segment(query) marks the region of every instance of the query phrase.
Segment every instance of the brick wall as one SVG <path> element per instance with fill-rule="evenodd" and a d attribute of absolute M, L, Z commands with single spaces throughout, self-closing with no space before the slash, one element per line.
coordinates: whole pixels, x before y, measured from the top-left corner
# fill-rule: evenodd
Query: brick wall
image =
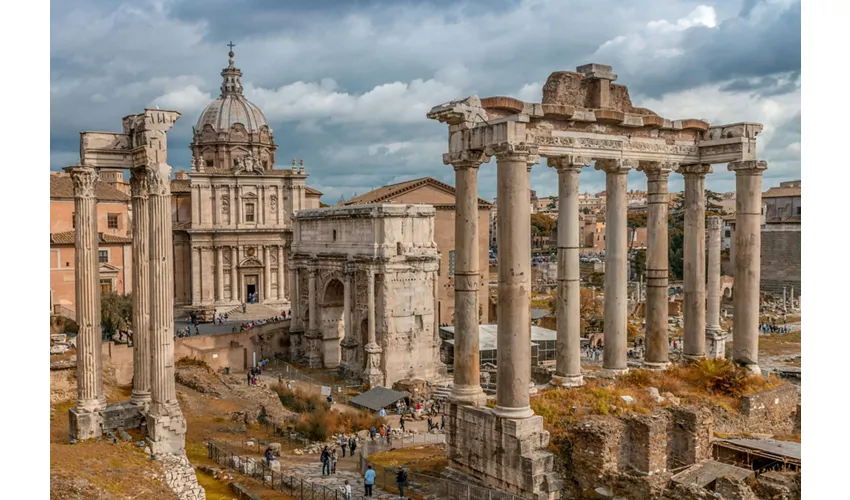
<path fill-rule="evenodd" d="M 799 225 L 788 230 L 763 230 L 761 234 L 761 291 L 781 295 L 783 287 L 787 287 L 790 294 L 790 287 L 795 287 L 795 294 L 799 294 L 801 283 L 801 233 Z"/>

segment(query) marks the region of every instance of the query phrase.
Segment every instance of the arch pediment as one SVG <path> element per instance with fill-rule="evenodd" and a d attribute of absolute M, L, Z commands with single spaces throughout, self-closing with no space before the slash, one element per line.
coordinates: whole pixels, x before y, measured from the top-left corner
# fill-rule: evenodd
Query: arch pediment
<path fill-rule="evenodd" d="M 244 260 L 239 264 L 238 268 L 249 268 L 264 267 L 262 262 L 255 258 L 249 257 Z"/>

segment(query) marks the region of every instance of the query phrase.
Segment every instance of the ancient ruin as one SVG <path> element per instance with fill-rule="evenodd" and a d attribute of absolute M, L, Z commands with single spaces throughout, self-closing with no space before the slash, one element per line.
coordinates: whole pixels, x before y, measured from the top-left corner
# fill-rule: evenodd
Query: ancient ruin
<path fill-rule="evenodd" d="M 457 216 L 458 257 L 466 254 L 461 242 L 474 240 L 478 230 L 475 210 L 478 167 L 493 156 L 497 157 L 498 235 L 529 235 L 529 171 L 542 155 L 558 171 L 560 199 L 558 269 L 559 282 L 558 357 L 555 385 L 580 384 L 578 309 L 568 306 L 575 299 L 578 256 L 575 243 L 579 170 L 592 163 L 606 173 L 607 207 L 604 315 L 604 372 L 609 376 L 627 373 L 627 174 L 633 167 L 647 174 L 649 198 L 647 323 L 648 367 L 661 368 L 667 364 L 667 179 L 673 170 L 685 176 L 685 352 L 691 360 L 706 357 L 704 184 L 712 164 L 725 163 L 737 176 L 737 214 L 734 309 L 734 362 L 759 374 L 758 360 L 761 182 L 766 163 L 756 159 L 756 139 L 763 125 L 748 122 L 717 126 L 695 119 L 670 120 L 631 104 L 627 87 L 611 83 L 617 79 L 610 66 L 589 63 L 572 72 L 553 72 L 543 87 L 541 103 L 527 103 L 510 97 L 468 98 L 435 106 L 426 117 L 448 124 L 448 150 L 442 161 L 455 167 L 458 189 Z M 449 411 L 448 453 L 451 468 L 529 498 L 557 499 L 561 489 L 554 475 L 552 455 L 547 451 L 548 433 L 529 406 L 531 374 L 529 313 L 531 248 L 528 237 L 499 238 L 498 323 L 498 384 L 495 408 L 483 408 L 478 373 L 477 297 L 473 295 L 456 303 L 456 332 L 455 389 Z M 458 260 L 457 269 L 477 281 L 478 265 L 475 256 Z"/>
<path fill-rule="evenodd" d="M 367 381 L 372 386 L 391 386 L 399 380 L 416 378 L 432 380 L 438 375 L 439 345 L 435 311 L 438 256 L 434 239 L 435 208 L 426 205 L 370 204 L 299 211 L 295 218 L 292 254 L 292 281 L 295 285 L 292 326 L 290 332 L 292 361 L 305 360 L 309 367 L 339 368 L 342 372 Z"/>

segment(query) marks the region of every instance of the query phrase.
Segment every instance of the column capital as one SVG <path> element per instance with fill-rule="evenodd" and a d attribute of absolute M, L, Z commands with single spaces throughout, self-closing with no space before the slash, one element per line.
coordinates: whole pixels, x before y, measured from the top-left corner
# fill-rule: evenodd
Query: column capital
<path fill-rule="evenodd" d="M 689 164 L 685 165 L 681 165 L 675 170 L 679 173 L 687 177 L 692 176 L 704 177 L 705 175 L 713 172 L 712 166 L 709 164 Z"/>
<path fill-rule="evenodd" d="M 645 173 L 648 178 L 661 178 L 665 179 L 668 178 L 671 172 L 678 169 L 679 164 L 674 162 L 646 161 L 639 161 L 637 170 Z"/>
<path fill-rule="evenodd" d="M 148 179 L 145 170 L 141 168 L 135 168 L 130 170 L 130 184 L 132 197 L 135 198 L 148 199 Z"/>
<path fill-rule="evenodd" d="M 66 170 L 70 173 L 73 184 L 74 194 L 74 198 L 95 198 L 95 186 L 98 177 L 96 169 L 92 167 L 80 166 L 66 168 Z"/>
<path fill-rule="evenodd" d="M 735 172 L 736 175 L 762 175 L 764 170 L 768 168 L 767 161 L 751 160 L 741 160 L 728 163 L 728 171 Z"/>
<path fill-rule="evenodd" d="M 608 174 L 627 175 L 630 170 L 638 167 L 638 160 L 621 158 L 623 159 L 597 159 L 595 165 L 595 169 L 604 171 Z"/>
<path fill-rule="evenodd" d="M 485 155 L 490 156 L 496 156 L 497 160 L 518 161 L 524 161 L 530 165 L 538 163 L 540 159 L 538 146 L 534 144 L 530 144 L 523 142 L 506 141 L 496 144 L 487 146 L 485 150 Z"/>
<path fill-rule="evenodd" d="M 172 168 L 167 163 L 155 163 L 150 160 L 145 168 L 148 182 L 149 194 L 152 195 L 169 196 L 171 194 L 170 187 L 170 176 Z"/>
<path fill-rule="evenodd" d="M 717 216 L 710 216 L 706 218 L 706 225 L 707 229 L 713 230 L 717 230 L 721 229 L 721 218 Z"/>
<path fill-rule="evenodd" d="M 455 152 L 443 154 L 443 163 L 446 165 L 452 165 L 455 170 L 469 168 L 478 168 L 483 163 L 489 163 L 490 157 L 484 153 L 484 150 L 463 150 Z"/>
<path fill-rule="evenodd" d="M 574 155 L 564 155 L 562 156 L 553 156 L 547 157 L 547 167 L 554 168 L 559 172 L 564 171 L 573 171 L 580 172 L 585 167 L 590 166 L 592 159 L 589 157 Z"/>

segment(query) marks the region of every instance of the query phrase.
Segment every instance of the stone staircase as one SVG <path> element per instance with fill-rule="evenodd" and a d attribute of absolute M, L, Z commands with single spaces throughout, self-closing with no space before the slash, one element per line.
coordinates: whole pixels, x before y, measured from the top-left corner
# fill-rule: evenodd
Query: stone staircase
<path fill-rule="evenodd" d="M 265 319 L 281 315 L 284 309 L 283 306 L 276 305 L 272 306 L 261 304 L 246 304 L 246 309 L 243 314 L 241 305 L 234 307 L 230 311 L 220 311 L 222 314 L 227 312 L 229 318 L 229 322 L 242 322 Z"/>
<path fill-rule="evenodd" d="M 444 386 L 439 386 L 435 387 L 432 393 L 432 399 L 439 401 L 447 401 L 451 393 L 451 386 L 446 385 Z"/>

